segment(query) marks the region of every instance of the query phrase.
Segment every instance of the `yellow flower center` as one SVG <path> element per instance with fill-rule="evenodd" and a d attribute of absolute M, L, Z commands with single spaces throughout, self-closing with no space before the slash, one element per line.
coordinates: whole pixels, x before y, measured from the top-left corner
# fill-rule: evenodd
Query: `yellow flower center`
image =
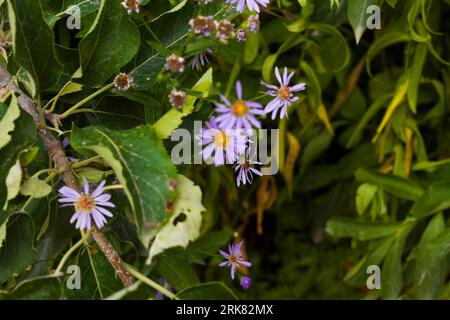
<path fill-rule="evenodd" d="M 214 139 L 214 144 L 218 147 L 226 148 L 225 147 L 227 142 L 227 138 L 226 134 L 222 131 L 219 131 L 215 134 Z"/>
<path fill-rule="evenodd" d="M 95 204 L 94 200 L 90 195 L 82 194 L 81 195 L 77 201 L 76 202 L 75 206 L 77 211 L 80 211 L 85 213 L 88 214 L 95 208 Z"/>
<path fill-rule="evenodd" d="M 232 112 L 235 116 L 240 117 L 242 117 L 248 112 L 248 108 L 244 101 L 238 100 L 233 104 L 232 108 Z"/>
<path fill-rule="evenodd" d="M 285 86 L 281 86 L 278 90 L 278 96 L 283 100 L 285 100 L 289 98 L 291 93 L 289 87 Z"/>

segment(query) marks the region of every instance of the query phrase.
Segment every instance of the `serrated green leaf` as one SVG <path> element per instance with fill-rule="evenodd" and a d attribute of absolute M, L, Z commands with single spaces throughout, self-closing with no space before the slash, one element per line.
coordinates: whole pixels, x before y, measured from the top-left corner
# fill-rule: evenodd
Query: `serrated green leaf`
<path fill-rule="evenodd" d="M 140 232 L 144 221 L 155 222 L 163 222 L 168 216 L 166 209 L 166 202 L 173 200 L 175 193 L 170 187 L 170 182 L 176 179 L 176 169 L 153 128 L 147 125 L 127 130 L 112 130 L 98 126 L 87 127 L 82 129 L 76 128 L 72 131 L 71 146 L 80 152 L 92 151 L 101 156 L 112 168 L 123 187 L 135 215 L 135 222 Z"/>
<path fill-rule="evenodd" d="M 99 12 L 93 25 L 86 36 L 81 40 L 78 48 L 80 53 L 80 63 L 82 68 L 83 76 L 81 82 L 90 86 L 96 86 L 101 85 L 106 82 L 109 78 L 115 74 L 135 56 L 139 48 L 140 42 L 140 38 L 138 29 L 122 6 L 119 0 L 101 0 L 101 4 Z"/>
<path fill-rule="evenodd" d="M 16 273 L 20 273 L 22 271 L 36 259 L 36 251 L 33 246 L 34 240 L 34 227 L 32 218 L 22 213 L 16 220 L 15 218 L 7 228 L 6 240 L 0 251 L 0 283 L 6 281 Z"/>

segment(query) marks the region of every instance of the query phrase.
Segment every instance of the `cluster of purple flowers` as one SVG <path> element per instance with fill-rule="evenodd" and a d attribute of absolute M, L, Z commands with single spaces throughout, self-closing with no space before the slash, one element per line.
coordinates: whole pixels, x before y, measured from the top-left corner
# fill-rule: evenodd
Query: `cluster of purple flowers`
<path fill-rule="evenodd" d="M 220 166 L 226 164 L 233 164 L 237 175 L 236 180 L 237 185 L 243 184 L 252 183 L 254 175 L 262 176 L 261 172 L 253 166 L 262 164 L 257 161 L 250 137 L 252 136 L 254 128 L 261 128 L 261 122 L 256 117 L 272 113 L 272 119 L 275 119 L 279 110 L 280 118 L 287 117 L 287 109 L 291 104 L 299 99 L 294 93 L 305 89 L 305 84 L 301 83 L 291 86 L 289 84 L 294 75 L 294 72 L 289 73 L 286 67 L 281 77 L 278 67 L 275 67 L 275 74 L 280 86 L 260 82 L 268 89 L 265 93 L 270 96 L 275 97 L 264 107 L 258 102 L 245 100 L 243 97 L 242 83 L 238 80 L 235 85 L 236 89 L 236 98 L 231 100 L 221 94 L 219 95 L 221 101 L 216 103 L 216 112 L 217 116 L 212 116 L 201 131 L 199 135 L 200 144 L 203 146 L 202 155 L 206 163 L 212 162 L 215 166 Z"/>

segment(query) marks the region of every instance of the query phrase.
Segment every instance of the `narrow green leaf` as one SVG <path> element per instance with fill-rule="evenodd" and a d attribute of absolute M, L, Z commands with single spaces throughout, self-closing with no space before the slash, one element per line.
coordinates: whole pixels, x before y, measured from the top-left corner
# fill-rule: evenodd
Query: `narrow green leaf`
<path fill-rule="evenodd" d="M 355 36 L 356 43 L 358 44 L 361 38 L 367 27 L 367 20 L 369 16 L 367 12 L 367 8 L 372 5 L 378 5 L 379 1 L 377 0 L 347 0 L 347 13 L 349 21 L 353 29 Z"/>
<path fill-rule="evenodd" d="M 397 176 L 372 172 L 368 170 L 360 168 L 355 173 L 355 178 L 361 182 L 373 184 L 378 186 L 382 188 L 386 191 L 394 195 L 403 199 L 412 200 L 416 200 L 420 198 L 424 193 L 423 188 L 417 183 L 409 179 L 408 180 Z"/>
<path fill-rule="evenodd" d="M 427 45 L 423 43 L 419 43 L 416 48 L 413 63 L 410 69 L 410 81 L 407 93 L 408 102 L 411 109 L 415 114 L 417 110 L 417 101 L 419 85 L 423 67 L 426 58 L 427 52 Z"/>
<path fill-rule="evenodd" d="M 411 215 L 419 219 L 431 214 L 437 212 L 450 208 L 450 183 L 438 183 L 440 184 L 433 185 L 426 190 L 422 197 L 421 197 L 415 202 L 410 211 Z"/>
<path fill-rule="evenodd" d="M 326 229 L 327 233 L 334 237 L 349 237 L 357 239 L 363 241 L 375 239 L 385 237 L 394 234 L 399 231 L 401 227 L 401 223 L 380 223 L 360 221 L 346 218 L 332 217 L 327 223 Z"/>

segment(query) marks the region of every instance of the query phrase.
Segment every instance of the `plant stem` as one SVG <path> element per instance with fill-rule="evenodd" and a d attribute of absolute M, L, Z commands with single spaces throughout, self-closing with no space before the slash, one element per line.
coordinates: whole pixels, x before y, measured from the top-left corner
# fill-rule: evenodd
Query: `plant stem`
<path fill-rule="evenodd" d="M 73 163 L 71 166 L 73 168 L 79 168 L 96 161 L 101 159 L 101 157 L 97 155 L 97 156 L 92 157 L 88 159 Z"/>
<path fill-rule="evenodd" d="M 130 274 L 139 280 L 165 295 L 169 298 L 173 300 L 179 300 L 179 298 L 174 294 L 167 289 L 139 272 L 129 265 L 125 264 L 125 268 L 127 269 Z"/>
<path fill-rule="evenodd" d="M 106 186 L 102 189 L 104 189 L 104 191 L 111 190 L 122 190 L 123 188 L 124 187 L 120 184 L 116 184 L 118 185 L 112 185 Z"/>
<path fill-rule="evenodd" d="M 86 239 L 90 236 L 90 232 L 86 232 L 79 241 L 72 246 L 65 254 L 58 265 L 54 273 L 55 274 L 59 274 L 64 266 L 64 265 L 73 252 L 79 248 L 80 246 L 84 244 Z"/>
<path fill-rule="evenodd" d="M 66 118 L 72 114 L 75 111 L 88 102 L 102 93 L 110 89 L 114 86 L 114 82 L 109 84 L 101 88 L 87 97 L 83 99 L 83 100 L 76 104 L 59 116 L 59 119 L 62 120 Z"/>

